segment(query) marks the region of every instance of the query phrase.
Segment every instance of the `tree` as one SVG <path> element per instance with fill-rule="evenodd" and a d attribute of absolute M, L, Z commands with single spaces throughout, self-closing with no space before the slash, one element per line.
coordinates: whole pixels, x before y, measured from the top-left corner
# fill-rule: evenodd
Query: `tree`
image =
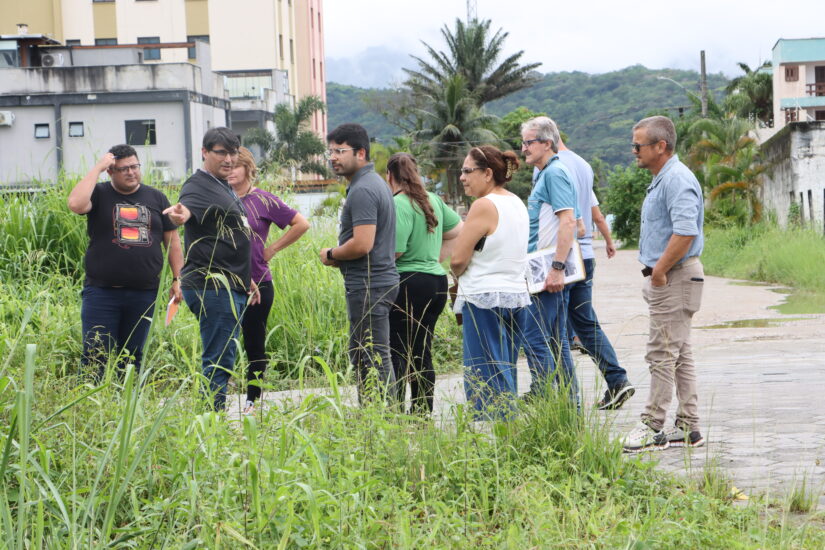
<path fill-rule="evenodd" d="M 772 126 L 773 120 L 773 76 L 770 70 L 772 66 L 771 61 L 766 61 L 755 70 L 752 70 L 746 63 L 737 63 L 744 74 L 733 79 L 726 88 L 727 93 L 726 104 L 727 109 L 740 117 L 760 121 L 766 125 Z"/>
<path fill-rule="evenodd" d="M 627 167 L 617 165 L 608 175 L 608 185 L 603 206 L 605 211 L 614 216 L 611 229 L 614 236 L 622 241 L 625 246 L 637 243 L 640 235 L 641 215 L 641 210 L 647 188 L 653 179 L 650 173 L 634 164 Z"/>
<path fill-rule="evenodd" d="M 541 63 L 520 65 L 519 62 L 524 52 L 520 51 L 498 63 L 508 33 L 500 29 L 490 37 L 490 20 L 474 20 L 466 24 L 457 18 L 454 31 L 445 26 L 440 30 L 447 44 L 447 51 L 438 51 L 423 42 L 431 59 L 427 61 L 419 57 L 412 56 L 419 65 L 418 70 L 404 69 L 408 76 L 405 84 L 416 96 L 437 97 L 440 90 L 448 80 L 457 75 L 463 77 L 468 94 L 473 97 L 478 106 L 531 86 L 540 79 L 533 72 Z"/>
<path fill-rule="evenodd" d="M 261 128 L 251 129 L 244 138 L 244 143 L 257 145 L 261 147 L 263 157 L 262 168 L 271 170 L 282 168 L 294 169 L 301 172 L 317 174 L 325 177 L 329 174 L 326 163 L 319 160 L 326 149 L 326 143 L 309 128 L 309 121 L 316 112 L 325 110 L 324 102 L 317 96 L 308 96 L 301 99 L 294 108 L 286 104 L 278 104 L 275 109 L 274 118 L 276 133 L 271 133 Z"/>
<path fill-rule="evenodd" d="M 489 129 L 497 119 L 493 116 L 485 114 L 476 104 L 466 87 L 464 78 L 460 75 L 454 75 L 448 79 L 428 108 L 418 110 L 424 127 L 414 137 L 426 140 L 430 143 L 431 159 L 436 167 L 446 171 L 448 198 L 454 203 L 460 201 L 463 194 L 458 183 L 459 168 L 469 148 L 484 143 L 497 144 L 499 140 L 494 131 Z"/>

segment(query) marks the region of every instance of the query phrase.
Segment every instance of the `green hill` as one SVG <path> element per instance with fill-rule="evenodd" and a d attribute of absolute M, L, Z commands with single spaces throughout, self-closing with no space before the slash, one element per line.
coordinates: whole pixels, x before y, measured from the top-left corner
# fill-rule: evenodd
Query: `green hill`
<path fill-rule="evenodd" d="M 588 159 L 597 156 L 611 164 L 629 162 L 630 157 L 631 126 L 650 112 L 669 109 L 673 117 L 678 116 L 678 107 L 686 107 L 690 104 L 684 91 L 671 81 L 659 77 L 672 79 L 691 91 L 698 91 L 698 72 L 671 69 L 653 70 L 637 65 L 617 71 L 595 75 L 579 72 L 548 73 L 533 86 L 487 105 L 488 112 L 501 116 L 520 106 L 546 113 L 554 119 L 568 136 L 567 144 Z M 388 91 L 345 86 L 330 82 L 326 85 L 330 129 L 343 122 L 359 122 L 380 141 L 385 142 L 402 132 L 384 118 L 373 105 Z M 708 87 L 719 98 L 728 81 L 724 74 L 708 75 Z"/>

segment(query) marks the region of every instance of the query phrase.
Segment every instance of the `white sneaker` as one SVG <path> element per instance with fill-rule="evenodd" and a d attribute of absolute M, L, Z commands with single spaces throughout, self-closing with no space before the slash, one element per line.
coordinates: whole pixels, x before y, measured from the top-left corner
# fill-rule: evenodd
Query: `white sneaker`
<path fill-rule="evenodd" d="M 648 450 L 663 450 L 669 447 L 669 443 L 668 438 L 662 430 L 657 432 L 643 422 L 639 422 L 639 424 L 630 431 L 623 439 L 623 448 L 624 452 L 633 453 Z"/>
<path fill-rule="evenodd" d="M 665 432 L 669 445 L 673 447 L 700 447 L 704 445 L 705 441 L 703 437 L 699 431 L 692 431 L 688 433 L 679 426 L 674 425 Z"/>
<path fill-rule="evenodd" d="M 255 410 L 255 405 L 254 401 L 247 400 L 244 408 L 242 412 L 242 414 L 247 416 L 252 415 L 254 414 Z"/>

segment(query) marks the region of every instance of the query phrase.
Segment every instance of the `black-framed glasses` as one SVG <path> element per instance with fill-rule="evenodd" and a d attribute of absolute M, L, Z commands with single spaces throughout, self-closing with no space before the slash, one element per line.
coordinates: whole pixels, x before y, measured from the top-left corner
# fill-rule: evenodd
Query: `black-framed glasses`
<path fill-rule="evenodd" d="M 126 173 L 130 171 L 138 171 L 142 165 L 140 163 L 131 165 L 119 167 L 113 167 L 112 170 L 118 173 L 122 174 Z"/>
<path fill-rule="evenodd" d="M 632 150 L 634 153 L 638 153 L 642 147 L 647 146 L 656 145 L 660 141 L 655 141 L 653 142 L 641 144 L 633 142 L 631 145 Z"/>
<path fill-rule="evenodd" d="M 477 167 L 471 168 L 467 167 L 463 167 L 460 169 L 461 173 L 466 175 L 471 173 L 474 171 L 479 170 L 483 170 L 483 168 L 481 167 Z"/>
<path fill-rule="evenodd" d="M 527 148 L 533 143 L 538 142 L 545 142 L 545 140 L 539 139 L 530 139 L 526 140 L 523 140 L 521 146 L 522 149 Z"/>
<path fill-rule="evenodd" d="M 215 153 L 214 154 L 220 158 L 225 158 L 228 156 L 237 156 L 239 153 L 239 151 L 232 151 L 220 149 L 213 149 L 209 152 Z"/>
<path fill-rule="evenodd" d="M 358 148 L 351 147 L 349 148 L 332 148 L 328 149 L 325 153 L 325 157 L 328 159 L 333 157 L 333 156 L 337 157 L 343 155 L 344 152 L 349 151 L 357 151 Z"/>

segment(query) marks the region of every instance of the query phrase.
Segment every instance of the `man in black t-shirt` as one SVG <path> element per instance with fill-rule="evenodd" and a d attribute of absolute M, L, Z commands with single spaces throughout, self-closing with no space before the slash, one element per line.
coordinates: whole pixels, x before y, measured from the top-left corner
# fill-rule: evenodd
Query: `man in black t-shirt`
<path fill-rule="evenodd" d="M 85 257 L 86 276 L 82 296 L 81 319 L 83 334 L 82 365 L 97 364 L 97 377 L 101 377 L 109 355 L 113 351 L 133 358 L 136 369 L 140 370 L 143 346 L 151 323 L 163 262 L 162 242 L 166 249 L 173 278 L 170 297 L 178 303 L 182 298 L 179 278 L 183 264 L 180 240 L 175 226 L 163 212 L 170 204 L 163 193 L 141 183 L 140 166 L 136 151 L 129 145 L 117 145 L 112 148 L 83 179 L 78 182 L 69 195 L 68 206 L 72 212 L 86 216 L 89 242 Z M 112 181 L 96 183 L 103 172 L 107 172 Z"/>
<path fill-rule="evenodd" d="M 252 295 L 251 304 L 258 303 L 257 287 L 250 277 L 250 230 L 243 204 L 226 181 L 235 165 L 240 145 L 238 137 L 228 128 L 218 127 L 208 130 L 203 139 L 203 166 L 184 183 L 178 203 L 164 210 L 175 224 L 184 226 L 185 262 L 182 285 L 184 299 L 192 312 L 198 317 L 203 348 L 202 359 L 202 371 L 214 398 L 213 405 L 215 410 L 223 410 L 225 406 L 227 385 L 234 366 L 241 316 L 246 305 L 248 293 Z"/>

